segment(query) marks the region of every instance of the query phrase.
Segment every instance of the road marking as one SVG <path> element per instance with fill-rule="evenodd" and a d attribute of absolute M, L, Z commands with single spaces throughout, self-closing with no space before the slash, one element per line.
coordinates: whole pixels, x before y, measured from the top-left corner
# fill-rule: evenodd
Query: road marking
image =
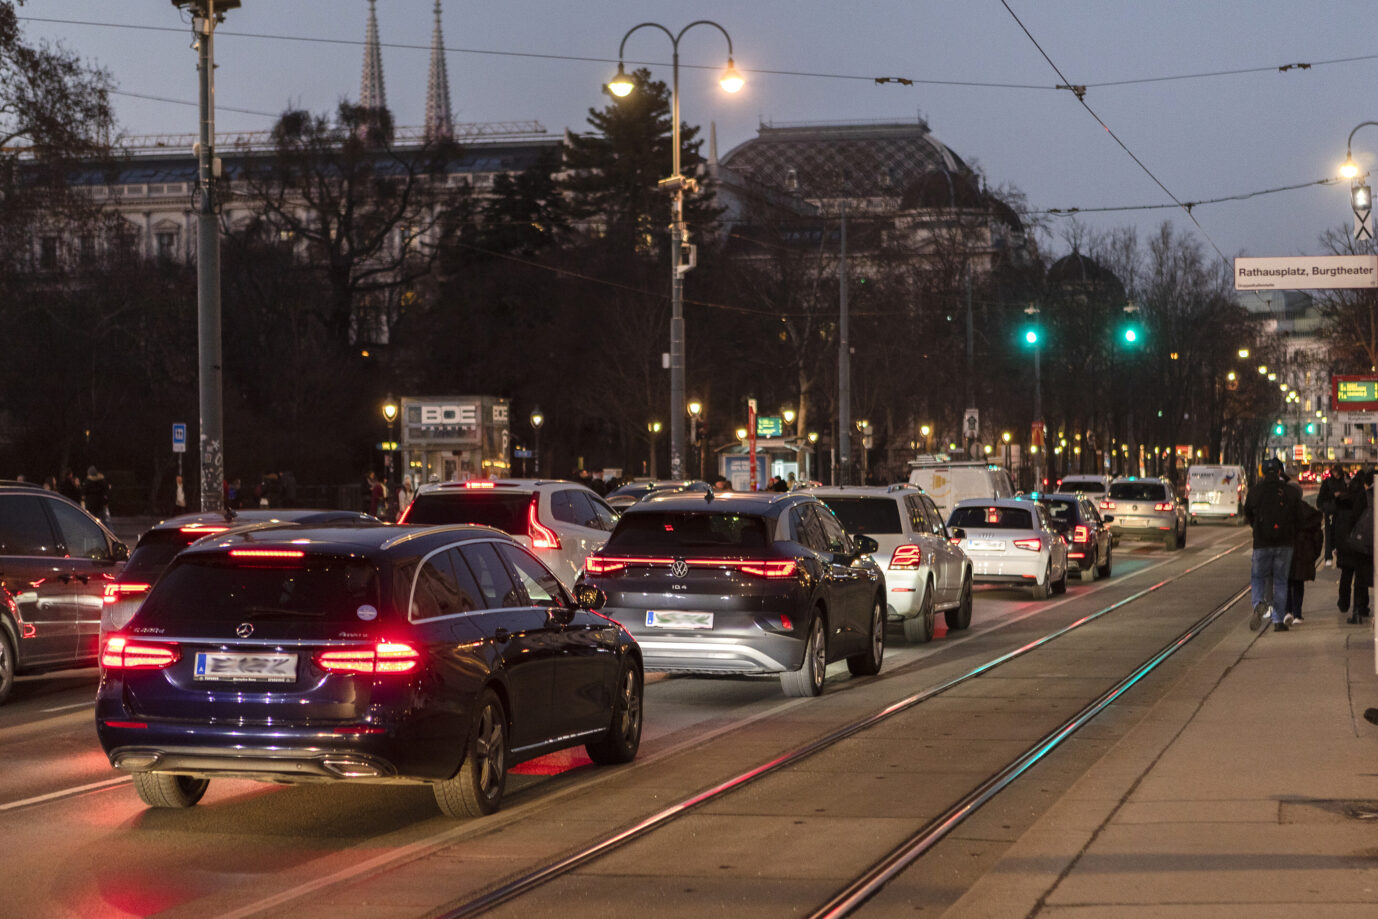
<path fill-rule="evenodd" d="M 95 703 L 93 700 L 84 702 L 50 708 L 42 709 L 41 713 L 53 713 L 80 708 L 90 707 L 94 707 Z"/>
<path fill-rule="evenodd" d="M 4 804 L 0 804 L 0 812 L 15 810 L 64 798 L 71 797 L 86 793 L 105 789 L 130 782 L 131 777 L 125 776 L 73 788 L 61 790 L 30 798 Z"/>

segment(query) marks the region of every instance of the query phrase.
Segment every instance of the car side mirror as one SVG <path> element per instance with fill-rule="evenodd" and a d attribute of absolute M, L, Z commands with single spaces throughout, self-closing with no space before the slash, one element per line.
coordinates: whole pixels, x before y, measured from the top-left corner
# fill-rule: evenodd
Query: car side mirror
<path fill-rule="evenodd" d="M 963 527 L 954 527 L 949 531 L 950 539 L 957 541 L 965 539 L 967 535 Z"/>
<path fill-rule="evenodd" d="M 854 537 L 855 547 L 858 555 L 865 554 L 871 554 L 877 552 L 879 548 L 878 542 L 872 537 L 865 535 L 858 535 Z"/>
<path fill-rule="evenodd" d="M 1101 519 L 1105 523 L 1110 523 L 1115 519 L 1113 515 L 1103 515 Z"/>
<path fill-rule="evenodd" d="M 119 562 L 128 560 L 130 556 L 130 551 L 126 543 L 117 540 L 112 546 L 112 557 L 114 561 Z"/>
<path fill-rule="evenodd" d="M 574 595 L 577 608 L 593 611 L 601 609 L 607 603 L 607 595 L 603 590 L 592 585 L 581 584 L 574 587 Z"/>

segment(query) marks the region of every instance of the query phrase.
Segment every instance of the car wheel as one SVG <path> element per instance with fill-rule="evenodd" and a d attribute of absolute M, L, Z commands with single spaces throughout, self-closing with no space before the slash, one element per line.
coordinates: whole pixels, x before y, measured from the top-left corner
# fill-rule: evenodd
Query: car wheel
<path fill-rule="evenodd" d="M 885 628 L 886 620 L 886 605 L 883 597 L 878 596 L 873 603 L 867 647 L 865 652 L 847 658 L 848 669 L 853 675 L 868 676 L 878 674 L 883 662 L 886 634 Z"/>
<path fill-rule="evenodd" d="M 1058 595 L 1065 594 L 1067 589 L 1067 581 L 1068 577 L 1067 564 L 1064 562 L 1064 571 L 1062 577 L 1051 585 L 1051 593 Z"/>
<path fill-rule="evenodd" d="M 1178 535 L 1175 529 L 1165 537 L 1164 542 L 1165 549 L 1169 551 L 1175 551 L 1178 547 Z"/>
<path fill-rule="evenodd" d="M 973 603 L 972 599 L 973 591 L 971 580 L 969 576 L 964 579 L 958 609 L 945 612 L 945 622 L 949 632 L 961 631 L 966 629 L 970 626 Z"/>
<path fill-rule="evenodd" d="M 4 703 L 13 688 L 17 663 L 14 650 L 8 635 L 3 628 L 0 628 L 0 704 Z"/>
<path fill-rule="evenodd" d="M 934 635 L 936 623 L 936 614 L 933 596 L 933 586 L 930 582 L 927 587 L 924 599 L 919 614 L 903 621 L 905 639 L 911 643 L 925 643 L 930 641 Z"/>
<path fill-rule="evenodd" d="M 591 761 L 600 765 L 611 765 L 627 763 L 634 759 L 638 750 L 642 727 L 643 697 L 643 680 L 641 670 L 629 656 L 623 666 L 618 685 L 617 696 L 614 702 L 610 727 L 606 737 L 584 746 Z"/>
<path fill-rule="evenodd" d="M 792 697 L 815 697 L 821 694 L 826 670 L 826 641 L 824 617 L 821 610 L 815 610 L 804 651 L 803 660 L 798 670 L 781 674 L 781 684 L 785 695 Z"/>
<path fill-rule="evenodd" d="M 1188 532 L 1187 527 L 1184 526 L 1179 537 L 1178 548 L 1184 548 L 1187 543 L 1187 536 Z"/>
<path fill-rule="evenodd" d="M 1032 592 L 1033 599 L 1038 600 L 1046 600 L 1050 596 L 1051 584 L 1051 561 L 1049 561 L 1048 566 L 1041 582 L 1037 582 L 1033 585 Z"/>
<path fill-rule="evenodd" d="M 484 690 L 477 700 L 464 760 L 455 777 L 433 785 L 434 796 L 441 811 L 447 816 L 459 818 L 487 816 L 498 809 L 505 786 L 507 759 L 507 745 L 505 715 L 501 702 L 492 690 Z"/>
<path fill-rule="evenodd" d="M 1110 547 L 1107 547 L 1105 561 L 1104 565 L 1097 568 L 1097 572 L 1100 578 L 1107 578 L 1111 576 L 1112 564 L 1112 551 Z"/>
<path fill-rule="evenodd" d="M 159 808 L 187 808 L 193 806 L 199 802 L 208 788 L 209 779 L 167 773 L 145 772 L 137 772 L 132 775 L 134 787 L 140 799 L 148 806 Z"/>

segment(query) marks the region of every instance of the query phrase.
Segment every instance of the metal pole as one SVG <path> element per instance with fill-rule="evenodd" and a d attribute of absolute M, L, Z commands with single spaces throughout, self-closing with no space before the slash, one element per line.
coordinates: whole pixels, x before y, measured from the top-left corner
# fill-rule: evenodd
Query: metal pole
<path fill-rule="evenodd" d="M 683 184 L 681 173 L 678 40 L 673 41 L 672 122 L 672 177 L 677 178 L 672 207 L 671 246 L 670 259 L 672 303 L 670 359 L 670 478 L 677 481 L 684 480 L 683 457 L 685 430 L 685 324 L 683 314 L 683 274 L 680 269 L 684 229 L 683 216 Z"/>
<path fill-rule="evenodd" d="M 1040 340 L 1034 344 L 1034 378 L 1035 386 L 1033 407 L 1034 421 L 1035 425 L 1041 425 L 1042 420 L 1041 401 L 1041 335 Z M 1038 445 L 1038 452 L 1033 454 L 1034 491 L 1042 491 L 1042 478 L 1041 471 L 1047 442 L 1046 433 L 1042 445 Z"/>
<path fill-rule="evenodd" d="M 836 484 L 849 484 L 850 442 L 851 431 L 850 408 L 850 353 L 848 323 L 848 294 L 846 232 L 846 213 L 847 199 L 843 197 L 841 203 L 840 258 L 839 270 L 840 276 L 840 308 L 838 365 L 839 371 L 838 440 L 838 466 Z"/>
<path fill-rule="evenodd" d="M 219 243 L 216 213 L 214 162 L 214 81 L 213 36 L 215 24 L 215 0 L 205 0 L 196 23 L 199 79 L 199 113 L 200 117 L 198 179 L 198 318 L 200 489 L 201 511 L 223 510 L 224 457 L 223 452 L 222 366 Z"/>

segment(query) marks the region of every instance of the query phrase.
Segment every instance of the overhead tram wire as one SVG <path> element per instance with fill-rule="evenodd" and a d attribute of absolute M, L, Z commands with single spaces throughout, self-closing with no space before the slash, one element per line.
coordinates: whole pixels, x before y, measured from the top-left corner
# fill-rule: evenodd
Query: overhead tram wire
<path fill-rule="evenodd" d="M 1069 88 L 1070 84 L 1054 85 L 984 81 L 974 81 L 897 76 L 884 76 L 758 68 L 741 68 L 746 72 L 764 75 L 859 81 L 908 86 L 945 86 L 1058 92 Z M 1378 60 L 1378 53 L 1313 61 L 1100 82 L 1080 84 L 1077 89 L 1121 87 L 1162 82 L 1216 78 L 1264 73 L 1299 71 Z M 617 62 L 612 58 L 548 53 L 454 47 L 445 47 L 445 53 L 467 54 L 606 64 Z M 22 15 L 16 19 L 26 22 L 185 34 L 185 28 Z M 364 46 L 364 40 L 297 35 L 239 32 L 227 29 L 217 29 L 218 36 L 352 46 Z M 429 44 L 382 42 L 380 47 L 430 52 L 433 47 Z M 700 65 L 681 63 L 683 69 L 721 70 L 720 64 Z M 634 65 L 665 66 L 665 62 L 647 61 L 625 61 Z"/>

